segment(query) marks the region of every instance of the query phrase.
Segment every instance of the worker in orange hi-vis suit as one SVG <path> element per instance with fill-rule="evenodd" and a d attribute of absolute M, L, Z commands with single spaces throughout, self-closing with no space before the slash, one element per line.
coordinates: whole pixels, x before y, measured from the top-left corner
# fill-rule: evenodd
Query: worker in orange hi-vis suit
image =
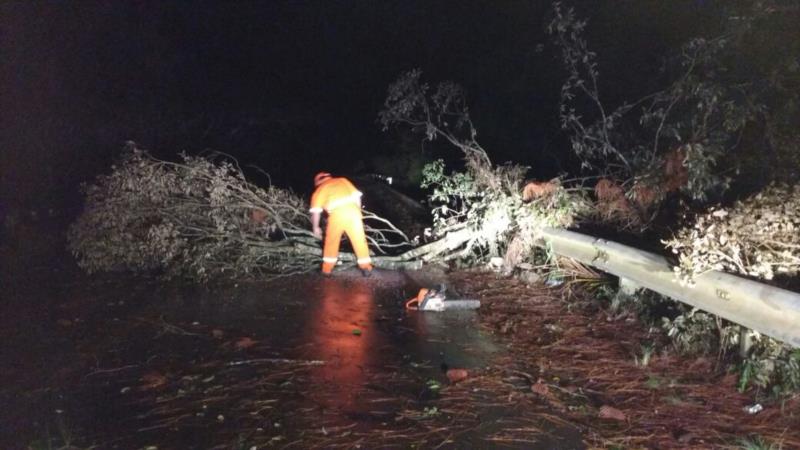
<path fill-rule="evenodd" d="M 348 179 L 341 177 L 332 177 L 330 173 L 322 172 L 315 176 L 314 181 L 316 188 L 311 198 L 310 209 L 314 236 L 322 240 L 320 220 L 323 209 L 329 215 L 324 240 L 322 264 L 322 273 L 327 276 L 331 274 L 337 261 L 342 233 L 346 233 L 356 254 L 358 265 L 364 276 L 369 276 L 373 268 L 365 235 L 361 210 L 361 194 Z"/>

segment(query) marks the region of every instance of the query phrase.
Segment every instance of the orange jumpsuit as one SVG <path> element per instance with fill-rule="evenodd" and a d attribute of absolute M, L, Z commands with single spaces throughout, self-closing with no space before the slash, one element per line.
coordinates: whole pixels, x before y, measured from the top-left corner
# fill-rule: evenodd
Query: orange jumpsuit
<path fill-rule="evenodd" d="M 371 260 L 364 230 L 360 204 L 361 193 L 347 178 L 338 177 L 325 179 L 316 189 L 312 195 L 309 212 L 314 213 L 321 213 L 324 209 L 328 214 L 328 219 L 324 241 L 322 271 L 325 275 L 331 273 L 337 261 L 342 233 L 346 233 L 350 241 L 356 255 L 359 268 L 366 270 L 372 270 Z"/>

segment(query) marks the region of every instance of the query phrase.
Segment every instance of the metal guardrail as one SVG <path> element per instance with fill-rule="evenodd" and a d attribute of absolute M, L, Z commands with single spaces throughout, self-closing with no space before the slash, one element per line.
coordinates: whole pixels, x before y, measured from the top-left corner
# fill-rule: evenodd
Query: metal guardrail
<path fill-rule="evenodd" d="M 697 277 L 695 287 L 682 286 L 678 283 L 671 267 L 664 257 L 614 242 L 566 230 L 548 228 L 543 231 L 543 238 L 556 254 L 572 258 L 632 282 L 637 285 L 654 291 L 716 315 L 794 346 L 800 348 L 800 294 L 760 283 L 719 271 L 712 271 Z"/>

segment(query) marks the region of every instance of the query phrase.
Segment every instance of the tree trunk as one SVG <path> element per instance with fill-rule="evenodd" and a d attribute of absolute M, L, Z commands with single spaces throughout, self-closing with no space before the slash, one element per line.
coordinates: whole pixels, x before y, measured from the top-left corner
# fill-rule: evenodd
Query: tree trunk
<path fill-rule="evenodd" d="M 433 262 L 438 260 L 447 261 L 452 252 L 467 243 L 472 235 L 469 229 L 463 228 L 451 232 L 438 240 L 410 250 L 397 256 L 373 256 L 372 260 L 375 267 L 393 270 L 418 270 L 427 262 Z M 321 256 L 322 251 L 317 240 L 306 238 L 290 238 L 295 252 L 312 256 Z M 353 253 L 345 252 L 340 252 L 339 259 L 346 262 L 355 262 L 356 258 Z"/>

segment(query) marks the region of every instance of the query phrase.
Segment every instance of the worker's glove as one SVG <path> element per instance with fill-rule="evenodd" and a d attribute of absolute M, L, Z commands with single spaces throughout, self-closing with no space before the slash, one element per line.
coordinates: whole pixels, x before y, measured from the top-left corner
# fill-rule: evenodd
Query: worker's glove
<path fill-rule="evenodd" d="M 313 228 L 313 233 L 315 237 L 321 240 L 322 240 L 323 237 L 321 227 L 318 226 Z"/>

